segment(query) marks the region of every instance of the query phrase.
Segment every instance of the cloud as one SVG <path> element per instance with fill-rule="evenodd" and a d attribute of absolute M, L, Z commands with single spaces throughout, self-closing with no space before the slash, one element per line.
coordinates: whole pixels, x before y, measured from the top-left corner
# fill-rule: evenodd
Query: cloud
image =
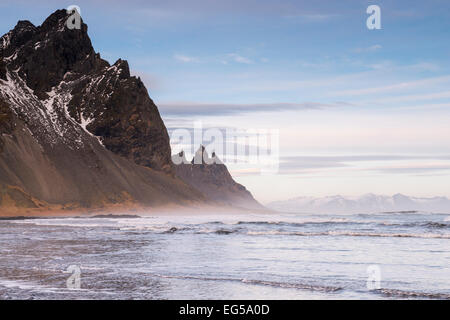
<path fill-rule="evenodd" d="M 380 87 L 362 88 L 364 89 L 346 90 L 334 92 L 332 94 L 341 95 L 362 95 L 382 93 L 400 90 L 410 89 L 432 84 L 438 84 L 443 83 L 450 82 L 450 76 L 446 75 L 447 76 L 443 76 L 423 79 L 406 82 L 402 82 Z"/>
<path fill-rule="evenodd" d="M 180 54 L 176 54 L 172 57 L 176 60 L 180 62 L 186 63 L 199 62 L 199 59 L 195 57 L 192 57 Z"/>
<path fill-rule="evenodd" d="M 291 161 L 286 161 L 286 159 L 282 159 L 279 166 L 279 174 L 290 174 L 303 173 L 312 169 L 318 169 L 335 168 L 348 167 L 349 165 L 344 163 L 330 160 L 331 161 L 317 161 L 305 159 L 298 161 L 293 162 Z"/>
<path fill-rule="evenodd" d="M 244 104 L 210 103 L 179 102 L 177 103 L 159 103 L 158 107 L 161 112 L 166 115 L 220 115 L 250 112 L 267 112 L 276 111 L 299 110 L 313 110 L 352 105 L 345 102 L 323 103 L 312 102 L 296 103 L 288 103 L 284 102 L 276 103 L 264 103 Z"/>
<path fill-rule="evenodd" d="M 245 57 L 236 53 L 231 53 L 220 56 L 222 57 L 205 57 L 202 62 L 219 62 L 223 64 L 228 64 L 232 62 L 243 64 L 253 64 L 254 61 L 247 57 Z M 174 54 L 173 57 L 176 61 L 184 63 L 196 63 L 200 62 L 200 58 L 186 55 L 184 54 Z M 268 62 L 269 59 L 263 58 L 259 60 L 262 62 Z"/>
<path fill-rule="evenodd" d="M 332 14 L 316 13 L 299 13 L 297 14 L 289 14 L 285 15 L 285 18 L 296 20 L 303 22 L 322 22 L 327 21 L 340 15 L 336 14 Z"/>
<path fill-rule="evenodd" d="M 450 103 L 435 103 L 433 104 L 427 104 L 408 106 L 397 107 L 394 109 L 401 110 L 422 110 L 427 109 L 425 110 L 438 109 L 444 109 L 450 108 Z"/>
<path fill-rule="evenodd" d="M 356 48 L 353 52 L 360 53 L 372 52 L 380 50 L 382 47 L 382 46 L 378 44 L 363 48 Z"/>
<path fill-rule="evenodd" d="M 235 53 L 231 53 L 227 55 L 231 60 L 238 63 L 247 64 L 253 64 L 254 62 L 248 58 L 247 58 Z"/>
<path fill-rule="evenodd" d="M 400 96 L 384 98 L 372 100 L 371 101 L 375 103 L 382 103 L 403 102 L 409 102 L 414 101 L 412 102 L 427 100 L 433 100 L 446 98 L 450 98 L 450 91 L 444 91 L 442 92 L 438 92 L 423 94 L 402 95 Z M 449 104 L 441 104 L 441 106 L 445 106 Z"/>
<path fill-rule="evenodd" d="M 376 171 L 381 173 L 390 174 L 418 174 L 434 172 L 449 171 L 450 169 L 450 165 L 446 165 L 438 164 L 440 165 L 433 164 L 435 165 L 429 165 L 409 166 L 387 167 L 373 168 L 369 170 Z"/>
<path fill-rule="evenodd" d="M 389 60 L 384 60 L 386 61 L 381 61 L 367 65 L 371 69 L 380 71 L 381 70 L 391 70 L 395 68 L 396 67 L 394 63 L 395 62 L 393 62 Z"/>
<path fill-rule="evenodd" d="M 410 70 L 419 71 L 429 71 L 433 72 L 441 70 L 441 68 L 437 63 L 429 62 L 420 62 L 415 64 L 407 66 Z"/>
<path fill-rule="evenodd" d="M 280 162 L 280 174 L 292 174 L 309 173 L 312 171 L 318 171 L 318 169 L 323 169 L 342 168 L 346 167 L 352 170 L 357 169 L 358 170 L 375 171 L 381 173 L 420 173 L 432 171 L 450 170 L 450 165 L 442 164 L 436 164 L 396 165 L 381 166 L 366 168 L 361 168 L 356 165 L 362 162 L 405 162 L 409 163 L 413 161 L 428 160 L 439 160 L 445 162 L 450 161 L 450 155 L 396 155 L 385 154 L 383 155 L 354 155 L 332 156 L 289 156 L 281 157 Z"/>
<path fill-rule="evenodd" d="M 391 71 L 395 70 L 404 72 L 404 71 L 427 72 L 436 72 L 441 70 L 441 66 L 435 62 L 424 61 L 411 64 L 404 65 L 400 65 L 390 60 L 385 60 L 375 63 L 369 64 L 368 67 L 374 70 L 384 70 Z M 377 50 L 375 46 L 363 49 L 356 49 L 355 51 L 356 53 L 369 52 L 373 52 Z M 372 51 L 368 49 L 373 48 Z"/>

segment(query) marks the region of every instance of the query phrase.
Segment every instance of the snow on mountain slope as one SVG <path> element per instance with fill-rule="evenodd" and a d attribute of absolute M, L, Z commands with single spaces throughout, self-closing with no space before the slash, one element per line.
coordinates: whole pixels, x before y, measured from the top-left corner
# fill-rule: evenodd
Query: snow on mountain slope
<path fill-rule="evenodd" d="M 100 58 L 93 48 L 84 22 L 80 30 L 70 30 L 64 27 L 67 16 L 66 10 L 58 10 L 47 18 L 41 26 L 34 26 L 30 21 L 19 21 L 15 28 L 0 38 L 0 213 L 51 208 L 98 208 L 117 204 L 155 206 L 173 204 L 204 203 L 205 197 L 199 192 L 175 177 L 171 156 L 168 133 L 156 107 L 141 80 L 130 75 L 128 63 L 120 59 L 112 65 Z"/>

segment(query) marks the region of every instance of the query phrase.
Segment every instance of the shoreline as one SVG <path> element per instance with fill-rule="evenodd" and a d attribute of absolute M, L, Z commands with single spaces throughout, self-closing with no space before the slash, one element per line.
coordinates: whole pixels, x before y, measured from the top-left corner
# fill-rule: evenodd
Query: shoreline
<path fill-rule="evenodd" d="M 153 216 L 198 216 L 216 214 L 221 214 L 225 215 L 234 214 L 266 214 L 277 213 L 277 211 L 269 209 L 251 209 L 228 206 L 212 206 L 207 205 L 195 206 L 181 206 L 169 205 L 171 206 L 152 207 L 132 206 L 97 208 L 88 209 L 88 208 L 71 209 L 37 210 L 26 210 L 22 211 L 18 210 L 9 211 L 0 211 L 0 221 L 34 219 L 77 218 L 143 218 Z"/>

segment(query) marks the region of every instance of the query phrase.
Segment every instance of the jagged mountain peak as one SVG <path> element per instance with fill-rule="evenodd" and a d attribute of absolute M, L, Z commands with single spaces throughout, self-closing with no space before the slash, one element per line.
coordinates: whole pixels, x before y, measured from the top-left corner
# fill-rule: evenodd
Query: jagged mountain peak
<path fill-rule="evenodd" d="M 222 162 L 217 155 L 215 151 L 212 151 L 210 156 L 204 145 L 200 145 L 195 154 L 191 162 L 193 164 L 223 164 Z"/>
<path fill-rule="evenodd" d="M 16 71 L 38 98 L 44 100 L 48 98 L 47 92 L 62 81 L 65 74 L 69 72 L 76 72 L 87 73 L 102 64 L 96 56 L 87 32 L 87 24 L 81 23 L 81 29 L 68 29 L 65 25 L 68 16 L 65 10 L 58 10 L 48 17 L 41 26 L 37 27 L 27 21 L 20 21 L 15 28 L 3 36 L 0 42 L 3 44 L 2 57 L 10 71 Z"/>
<path fill-rule="evenodd" d="M 61 30 L 61 28 L 66 22 L 69 16 L 66 9 L 59 9 L 46 18 L 44 22 L 42 23 L 41 28 L 48 31 L 48 30 L 55 29 Z M 87 27 L 83 22 L 82 25 L 84 25 Z"/>
<path fill-rule="evenodd" d="M 36 30 L 36 26 L 28 20 L 19 20 L 13 30 L 14 33 L 20 33 L 26 31 L 34 31 Z"/>
<path fill-rule="evenodd" d="M 114 66 L 120 71 L 120 78 L 123 79 L 130 78 L 130 70 L 129 65 L 127 60 L 123 60 L 119 58 L 113 65 Z M 139 79 L 138 79 L 139 81 L 141 80 Z"/>
<path fill-rule="evenodd" d="M 210 163 L 210 158 L 205 146 L 201 145 L 200 145 L 193 158 L 191 162 L 193 164 L 206 164 Z"/>
<path fill-rule="evenodd" d="M 1 53 L 1 58 L 7 57 L 9 52 L 14 48 L 21 46 L 29 40 L 30 40 L 37 30 L 37 29 L 30 21 L 26 20 L 20 20 L 13 29 L 1 37 L 0 45 Z"/>
<path fill-rule="evenodd" d="M 63 142 L 74 150 L 85 144 L 86 137 L 92 137 L 109 150 L 138 164 L 169 173 L 173 171 L 170 159 L 170 149 L 168 133 L 158 111 L 141 80 L 131 76 L 127 60 L 118 59 L 112 66 L 95 52 L 87 31 L 87 25 L 82 22 L 80 30 L 67 28 L 66 23 L 69 16 L 65 10 L 57 10 L 44 21 L 41 26 L 36 27 L 29 22 L 21 21 L 16 27 L 1 38 L 2 49 L 0 63 L 0 77 L 3 81 L 3 91 L 0 97 L 12 107 L 22 119 L 26 121 L 34 135 L 47 144 L 52 145 Z"/>
<path fill-rule="evenodd" d="M 204 194 L 211 199 L 229 205 L 250 209 L 263 209 L 264 207 L 255 200 L 250 192 L 242 185 L 236 182 L 231 175 L 226 166 L 217 156 L 216 152 L 212 152 L 210 158 L 205 145 L 200 145 L 191 161 L 186 160 L 185 152 L 181 151 L 173 156 L 172 160 L 174 164 L 176 175 L 186 183 Z"/>
<path fill-rule="evenodd" d="M 213 150 L 210 157 L 206 149 L 203 145 L 200 145 L 193 157 L 191 161 L 187 160 L 185 152 L 183 150 L 176 154 L 172 156 L 172 162 L 175 164 L 179 164 L 204 165 L 214 165 L 219 164 L 223 165 L 224 164 Z"/>

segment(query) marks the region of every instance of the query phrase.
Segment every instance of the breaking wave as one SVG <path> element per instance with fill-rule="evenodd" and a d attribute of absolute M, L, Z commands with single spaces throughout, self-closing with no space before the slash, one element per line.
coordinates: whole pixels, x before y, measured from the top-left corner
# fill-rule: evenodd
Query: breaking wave
<path fill-rule="evenodd" d="M 276 231 L 250 231 L 246 233 L 249 235 L 272 235 L 311 236 L 343 236 L 366 237 L 383 237 L 416 238 L 431 238 L 446 239 L 450 239 L 450 234 L 446 234 L 416 233 L 378 233 L 364 232 L 342 231 L 336 231 L 314 232 L 298 232 Z"/>
<path fill-rule="evenodd" d="M 378 289 L 378 290 L 373 291 L 389 297 L 408 298 L 424 298 L 433 299 L 450 300 L 450 294 L 440 293 L 430 293 L 414 291 L 409 291 L 393 289 Z"/>
<path fill-rule="evenodd" d="M 339 291 L 343 289 L 343 287 L 318 285 L 305 283 L 297 283 L 284 282 L 261 280 L 256 280 L 241 278 L 229 278 L 209 277 L 205 277 L 185 275 L 163 275 L 157 274 L 155 275 L 162 278 L 175 279 L 191 280 L 214 281 L 224 281 L 246 283 L 246 284 L 268 286 L 280 288 L 286 288 L 304 290 L 326 292 L 334 292 Z"/>

